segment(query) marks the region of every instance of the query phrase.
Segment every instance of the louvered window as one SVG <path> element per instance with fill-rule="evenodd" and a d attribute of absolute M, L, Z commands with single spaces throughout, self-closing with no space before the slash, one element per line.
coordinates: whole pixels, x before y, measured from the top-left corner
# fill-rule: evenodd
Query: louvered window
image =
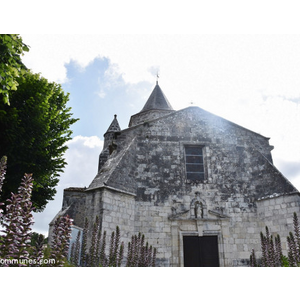
<path fill-rule="evenodd" d="M 188 180 L 195 181 L 199 181 L 204 180 L 204 175 L 205 175 L 204 171 L 203 156 L 203 147 L 201 146 L 185 146 L 185 153 L 186 171 L 186 175 Z"/>

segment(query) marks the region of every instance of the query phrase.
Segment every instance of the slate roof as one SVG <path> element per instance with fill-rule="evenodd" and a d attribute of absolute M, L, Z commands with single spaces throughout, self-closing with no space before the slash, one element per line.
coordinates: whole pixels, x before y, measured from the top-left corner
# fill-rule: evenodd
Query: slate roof
<path fill-rule="evenodd" d="M 100 188 L 110 188 L 127 193 L 138 196 L 138 188 L 144 187 L 143 177 L 150 179 L 149 174 L 151 166 L 157 165 L 163 163 L 163 159 L 155 163 L 152 160 L 148 161 L 151 156 L 151 150 L 154 146 L 159 144 L 154 134 L 152 138 L 153 143 L 148 144 L 145 136 L 148 135 L 148 126 L 141 124 L 132 128 L 128 128 L 121 131 L 122 142 L 120 140 L 119 150 L 114 152 L 103 166 L 87 189 L 87 191 Z M 201 121 L 203 116 L 208 125 L 202 125 L 209 127 L 213 126 L 215 133 L 219 132 L 218 137 L 228 133 L 235 134 L 236 130 L 240 131 L 242 135 L 248 135 L 253 137 L 253 141 L 257 140 L 257 144 L 251 144 L 251 158 L 255 158 L 264 171 L 255 175 L 253 170 L 253 179 L 256 184 L 260 180 L 266 183 L 266 186 L 261 185 L 263 192 L 260 190 L 255 192 L 258 199 L 262 195 L 267 195 L 275 193 L 273 192 L 286 194 L 298 192 L 296 188 L 277 170 L 271 161 L 271 156 L 267 158 L 260 144 L 265 144 L 266 152 L 270 151 L 273 146 L 267 146 L 267 142 L 261 142 L 269 139 L 220 117 L 214 115 L 198 107 L 189 107 L 148 122 L 152 126 L 163 126 L 170 123 L 169 129 L 181 120 L 187 120 L 188 128 Z M 184 124 L 180 123 L 178 129 L 181 133 L 185 131 Z M 169 184 L 162 184 L 158 188 L 163 191 L 162 185 L 167 189 Z M 174 141 L 180 140 L 180 136 L 174 137 Z M 153 156 L 162 157 L 156 154 L 152 150 Z M 268 184 L 271 179 L 274 184 Z M 249 187 L 249 193 L 254 192 Z M 146 172 L 141 169 L 149 168 Z M 174 142 L 171 139 L 170 143 L 166 140 L 169 144 Z M 160 143 L 163 149 L 164 143 Z M 145 151 L 149 146 L 149 152 Z M 210 183 L 216 186 L 216 182 Z"/>
<path fill-rule="evenodd" d="M 135 142 L 136 138 L 133 138 L 125 147 L 118 152 L 114 151 L 113 153 L 104 165 L 100 170 L 87 189 L 87 190 L 91 190 L 97 188 L 107 187 L 111 187 L 116 189 L 120 189 L 125 192 L 134 193 L 136 192 L 136 183 L 134 179 L 127 173 L 127 169 L 122 166 L 128 164 L 133 164 L 135 160 L 134 159 L 135 152 L 134 149 L 136 146 Z M 120 177 L 123 178 L 123 184 L 116 179 Z"/>
<path fill-rule="evenodd" d="M 136 115 L 147 114 L 156 111 L 165 111 L 168 115 L 159 115 L 155 118 L 147 121 L 147 125 L 141 123 L 123 130 L 120 130 L 116 117 L 107 131 L 120 131 L 120 135 L 118 139 L 118 146 L 117 151 L 114 151 L 100 170 L 86 191 L 101 188 L 111 188 L 137 195 L 143 179 L 150 171 L 143 173 L 142 169 L 151 164 L 145 157 L 143 162 L 142 157 L 150 156 L 150 150 L 145 152 L 147 139 L 152 136 L 153 146 L 160 135 L 164 136 L 164 132 L 159 130 L 159 128 L 164 128 L 167 134 L 164 138 L 165 141 L 179 141 L 183 140 L 187 141 L 190 139 L 184 139 L 185 132 L 189 134 L 197 127 L 199 131 L 199 135 L 202 134 L 201 139 L 214 139 L 218 136 L 221 141 L 217 143 L 224 143 L 221 139 L 233 135 L 232 142 L 234 146 L 240 137 L 247 137 L 246 141 L 243 140 L 241 145 L 244 147 L 244 143 L 248 143 L 257 153 L 252 155 L 265 168 L 267 178 L 272 173 L 274 183 L 277 180 L 280 192 L 294 192 L 296 190 L 273 165 L 270 151 L 274 148 L 268 144 L 269 138 L 263 136 L 204 110 L 198 107 L 189 107 L 175 112 L 157 83 L 141 112 Z M 200 133 L 200 128 L 206 128 L 210 131 Z M 263 192 L 268 195 L 268 190 Z"/>
<path fill-rule="evenodd" d="M 143 108 L 140 112 L 142 112 L 150 110 L 173 110 L 172 106 L 171 105 L 162 91 L 160 87 L 157 83 L 155 87 L 152 92 Z"/>
<path fill-rule="evenodd" d="M 112 122 L 106 132 L 106 133 L 111 132 L 116 132 L 121 131 L 121 129 L 117 120 L 117 116 L 115 113 L 114 118 Z"/>

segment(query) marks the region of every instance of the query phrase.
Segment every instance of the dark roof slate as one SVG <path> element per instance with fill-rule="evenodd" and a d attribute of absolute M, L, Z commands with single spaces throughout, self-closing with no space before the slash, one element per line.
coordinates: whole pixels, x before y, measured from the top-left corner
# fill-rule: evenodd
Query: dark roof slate
<path fill-rule="evenodd" d="M 173 110 L 172 106 L 171 105 L 162 91 L 160 87 L 157 83 L 151 94 L 148 99 L 146 103 L 141 111 L 142 112 L 150 110 Z"/>
<path fill-rule="evenodd" d="M 121 131 L 121 129 L 118 122 L 117 117 L 117 115 L 114 115 L 114 118 L 112 122 L 106 132 L 106 133 L 111 132 L 116 132 Z"/>

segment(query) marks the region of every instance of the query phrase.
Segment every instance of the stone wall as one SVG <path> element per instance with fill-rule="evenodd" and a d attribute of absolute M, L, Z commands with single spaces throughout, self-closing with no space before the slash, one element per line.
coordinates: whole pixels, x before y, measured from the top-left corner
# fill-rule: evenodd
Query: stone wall
<path fill-rule="evenodd" d="M 287 250 L 286 238 L 289 234 L 289 232 L 294 232 L 293 227 L 293 215 L 295 211 L 300 221 L 300 197 L 299 193 L 294 193 L 289 195 L 272 195 L 267 198 L 257 200 L 257 218 L 258 226 L 263 229 L 264 234 L 265 232 L 265 226 L 268 226 L 270 233 L 275 236 L 275 235 L 279 234 L 281 238 L 283 249 L 284 254 L 287 254 L 286 250 Z"/>
<path fill-rule="evenodd" d="M 243 266 L 248 265 L 251 252 L 253 248 L 256 252 L 257 257 L 261 257 L 261 251 L 260 232 L 265 233 L 265 227 L 268 226 L 270 232 L 274 237 L 278 234 L 280 235 L 282 244 L 283 254 L 287 256 L 287 249 L 286 238 L 291 230 L 293 233 L 293 214 L 295 211 L 300 218 L 300 197 L 298 193 L 287 195 L 278 195 L 255 201 L 257 208 L 255 212 L 243 212 L 231 214 L 231 217 L 227 245 L 230 250 L 227 255 L 229 266 Z"/>
<path fill-rule="evenodd" d="M 124 241 L 125 251 L 127 251 L 127 245 L 135 231 L 134 229 L 135 221 L 135 195 L 118 191 L 111 189 L 105 188 L 102 193 L 102 197 L 101 197 L 103 213 L 102 214 L 102 230 L 107 232 L 107 237 L 110 237 L 112 231 L 116 231 L 116 226 L 119 226 L 120 230 L 121 237 L 121 241 Z"/>
<path fill-rule="evenodd" d="M 129 127 L 135 126 L 151 120 L 156 119 L 163 116 L 172 113 L 168 110 L 152 110 L 150 111 L 146 111 L 132 116 L 129 123 Z"/>
<path fill-rule="evenodd" d="M 85 188 L 72 188 L 72 187 L 64 190 L 62 209 L 63 210 L 67 209 L 66 213 L 70 215 L 76 225 L 83 228 L 84 226 L 84 219 L 86 215 L 86 197 Z"/>
<path fill-rule="evenodd" d="M 193 184 L 186 180 L 185 169 L 185 160 L 184 149 L 185 145 L 202 145 L 204 150 L 205 179 L 202 183 L 209 185 L 208 189 L 218 190 L 221 200 L 233 201 L 237 199 L 238 203 L 242 200 L 247 208 L 255 199 L 275 193 L 288 193 L 295 190 L 272 164 L 272 159 L 270 151 L 273 147 L 269 145 L 268 139 L 262 136 L 223 119 L 212 115 L 198 108 L 189 108 L 163 117 L 142 125 L 122 131 L 117 141 L 118 147 L 112 158 L 118 157 L 118 153 L 122 154 L 122 159 L 115 168 L 116 172 L 109 177 L 109 185 L 124 190 L 129 190 L 125 187 L 130 186 L 132 193 L 136 187 L 137 201 L 151 201 L 156 198 L 155 203 L 167 201 L 170 194 L 184 195 L 191 192 Z M 128 184 L 128 177 L 132 181 Z M 238 207 L 243 210 L 242 205 Z"/>
<path fill-rule="evenodd" d="M 199 108 L 191 107 L 121 131 L 115 141 L 116 147 L 94 179 L 88 189 L 65 189 L 63 208 L 68 208 L 76 226 L 83 227 L 84 217 L 88 218 L 91 224 L 95 221 L 96 215 L 100 216 L 103 231 L 107 230 L 107 237 L 119 226 L 126 250 L 131 236 L 140 232 L 145 234 L 145 240 L 152 246 L 157 248 L 157 261 L 159 266 L 183 266 L 183 235 L 205 236 L 213 235 L 218 237 L 220 266 L 244 266 L 248 264 L 250 253 L 253 247 L 260 256 L 260 233 L 267 225 L 272 233 L 280 235 L 283 241 L 292 229 L 292 218 L 294 210 L 299 214 L 300 200 L 299 193 L 272 164 L 271 151 L 273 147 L 269 145 L 269 139 L 228 121 L 213 115 Z M 186 179 L 185 152 L 185 145 L 203 145 L 203 152 L 205 176 L 204 180 L 193 182 Z M 201 203 L 203 216 L 195 217 L 193 203 Z"/>
<path fill-rule="evenodd" d="M 172 254 L 172 246 L 171 225 L 168 219 L 170 213 L 170 209 L 169 205 L 163 204 L 157 206 L 150 202 L 136 202 L 134 225 L 136 235 L 140 232 L 145 235 L 145 241 L 157 249 L 157 257 L 159 266 L 170 266 L 170 261 Z"/>

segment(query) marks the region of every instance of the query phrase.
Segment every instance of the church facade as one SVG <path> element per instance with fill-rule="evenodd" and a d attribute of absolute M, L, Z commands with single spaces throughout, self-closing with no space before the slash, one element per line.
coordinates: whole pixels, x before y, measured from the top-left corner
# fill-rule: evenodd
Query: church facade
<path fill-rule="evenodd" d="M 96 216 L 100 216 L 102 231 L 106 230 L 108 235 L 119 225 L 121 232 L 121 238 L 126 244 L 133 234 L 143 233 L 149 244 L 157 248 L 157 266 L 173 267 L 192 266 L 247 266 L 252 247 L 260 254 L 260 233 L 267 225 L 271 233 L 280 235 L 283 242 L 283 251 L 286 251 L 285 238 L 292 229 L 292 216 L 295 211 L 299 216 L 300 197 L 299 192 L 280 172 L 273 164 L 269 139 L 261 135 L 208 112 L 198 107 L 189 107 L 178 111 L 174 110 L 157 83 L 142 110 L 131 117 L 128 128 L 121 130 L 116 115 L 104 136 L 104 145 L 99 157 L 98 173 L 88 188 L 65 188 L 61 213 L 67 213 L 72 217 L 77 228 L 83 228 L 86 217 L 94 223 Z"/>

